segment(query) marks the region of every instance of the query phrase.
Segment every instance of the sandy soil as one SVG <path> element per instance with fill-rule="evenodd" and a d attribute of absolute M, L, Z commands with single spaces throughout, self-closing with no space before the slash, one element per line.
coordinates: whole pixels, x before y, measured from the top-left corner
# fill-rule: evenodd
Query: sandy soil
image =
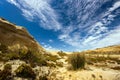
<path fill-rule="evenodd" d="M 109 68 L 111 67 L 106 66 L 108 67 L 104 67 L 92 65 L 87 65 L 86 68 L 87 69 L 74 71 L 72 70 L 68 70 L 68 65 L 69 67 L 68 63 L 66 63 L 64 59 L 60 60 L 63 62 L 64 66 L 63 67 L 59 67 L 52 71 L 52 73 L 51 73 L 49 78 L 51 79 L 49 80 L 120 80 L 120 70 L 115 70 Z M 108 64 L 110 65 L 114 65 L 115 67 L 115 64 Z"/>
<path fill-rule="evenodd" d="M 120 71 L 115 70 L 117 71 L 111 69 L 105 68 L 99 68 L 91 66 L 90 67 L 90 68 L 86 70 L 71 71 L 68 71 L 65 67 L 61 68 L 59 68 L 54 71 L 53 72 L 51 75 L 51 80 L 120 80 Z"/>

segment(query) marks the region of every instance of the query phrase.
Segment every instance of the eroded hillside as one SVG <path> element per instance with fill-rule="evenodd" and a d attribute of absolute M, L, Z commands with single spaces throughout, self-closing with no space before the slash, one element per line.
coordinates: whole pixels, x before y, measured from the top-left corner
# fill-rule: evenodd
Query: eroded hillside
<path fill-rule="evenodd" d="M 0 18 L 0 43 L 7 46 L 15 48 L 26 47 L 24 48 L 30 49 L 34 51 L 39 51 L 43 52 L 44 50 L 35 40 L 27 31 L 24 27 L 18 26 L 9 22 L 6 20 L 2 18 Z"/>

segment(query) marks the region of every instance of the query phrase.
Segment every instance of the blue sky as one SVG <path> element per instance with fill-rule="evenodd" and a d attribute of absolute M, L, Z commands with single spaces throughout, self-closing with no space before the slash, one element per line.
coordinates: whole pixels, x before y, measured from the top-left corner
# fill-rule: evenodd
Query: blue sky
<path fill-rule="evenodd" d="M 10 21 L 11 22 L 21 26 L 24 26 L 29 32 L 42 46 L 48 50 L 54 50 L 73 51 L 80 51 L 85 50 L 98 48 L 113 45 L 120 44 L 120 0 L 70 0 L 22 0 L 0 0 L 0 17 L 2 17 Z"/>

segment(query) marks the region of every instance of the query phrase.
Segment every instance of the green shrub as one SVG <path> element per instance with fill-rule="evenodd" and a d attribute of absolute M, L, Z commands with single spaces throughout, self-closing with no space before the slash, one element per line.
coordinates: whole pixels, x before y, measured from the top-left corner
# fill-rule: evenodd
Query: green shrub
<path fill-rule="evenodd" d="M 62 51 L 60 51 L 56 54 L 59 54 L 59 56 L 63 57 L 67 55 L 67 54 Z"/>
<path fill-rule="evenodd" d="M 46 66 L 47 65 L 45 56 L 42 54 L 38 52 L 38 53 L 33 51 L 29 49 L 30 50 L 27 50 L 23 48 L 19 49 L 17 53 L 17 50 L 16 52 L 12 51 L 6 54 L 0 53 L 0 61 L 4 61 L 5 62 L 11 60 L 19 59 L 24 61 L 28 63 L 33 67 L 35 67 L 37 65 L 42 66 Z M 5 47 L 1 47 L 0 51 L 1 49 L 2 51 L 5 50 Z"/>
<path fill-rule="evenodd" d="M 10 61 L 8 60 L 12 60 L 19 59 L 19 54 L 15 53 L 8 53 L 6 54 L 0 53 L 0 61 L 5 62 Z"/>
<path fill-rule="evenodd" d="M 6 53 L 6 57 L 8 60 L 12 60 L 19 59 L 19 54 L 15 53 L 8 53 L 7 55 Z"/>
<path fill-rule="evenodd" d="M 46 56 L 46 60 L 49 61 L 57 62 L 56 61 L 56 60 L 60 59 L 57 55 L 47 54 Z"/>
<path fill-rule="evenodd" d="M 30 50 L 26 51 L 28 52 L 22 51 L 19 52 L 20 59 L 25 61 L 31 64 L 32 68 L 33 67 L 37 65 L 42 66 L 46 66 L 46 63 L 45 56 L 42 55 L 42 54 L 34 52 Z"/>
<path fill-rule="evenodd" d="M 46 76 L 41 76 L 40 75 L 39 80 L 48 80 L 47 76 L 45 75 Z"/>
<path fill-rule="evenodd" d="M 81 69 L 85 67 L 85 64 L 86 62 L 84 54 L 76 53 L 72 53 L 74 54 L 70 54 L 68 58 L 68 62 L 69 62 L 74 70 Z"/>
<path fill-rule="evenodd" d="M 7 53 L 8 51 L 8 47 L 7 46 L 0 43 L 0 51 L 3 53 Z"/>
<path fill-rule="evenodd" d="M 35 79 L 36 75 L 30 66 L 26 65 L 27 64 L 23 64 L 16 69 L 18 70 L 15 70 L 16 76 L 26 78 L 30 78 Z"/>
<path fill-rule="evenodd" d="M 60 67 L 63 67 L 63 62 L 57 62 L 56 65 Z"/>
<path fill-rule="evenodd" d="M 12 70 L 12 66 L 10 64 L 6 64 L 4 67 L 5 70 L 7 70 L 11 71 Z"/>
<path fill-rule="evenodd" d="M 28 57 L 27 54 L 29 51 L 30 50 L 26 51 L 25 49 L 21 48 L 20 50 L 19 48 L 18 55 L 19 53 L 19 58 L 22 59 L 22 60 L 27 58 Z"/>
<path fill-rule="evenodd" d="M 10 64 L 7 64 L 3 67 L 5 68 L 1 71 L 0 72 L 0 80 L 12 80 L 12 74 L 11 73 L 12 69 Z"/>

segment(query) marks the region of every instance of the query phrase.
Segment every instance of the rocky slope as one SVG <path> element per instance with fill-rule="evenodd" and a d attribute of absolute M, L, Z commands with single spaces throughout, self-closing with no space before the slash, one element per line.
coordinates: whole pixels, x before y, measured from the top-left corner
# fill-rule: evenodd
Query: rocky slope
<path fill-rule="evenodd" d="M 95 50 L 97 51 L 101 51 L 99 50 L 104 51 L 120 51 L 120 45 L 112 45 L 114 46 L 103 47 L 105 48 L 99 48 Z"/>
<path fill-rule="evenodd" d="M 27 31 L 26 29 L 20 26 L 15 26 L 17 25 L 13 24 L 2 18 L 0 18 L 0 44 L 6 45 L 13 48 L 18 48 L 22 47 L 33 50 L 33 51 L 37 51 L 44 52 L 44 50 L 34 39 Z"/>
<path fill-rule="evenodd" d="M 27 31 L 26 29 L 20 26 L 13 24 L 6 20 L 2 18 L 0 18 L 0 80 L 44 80 L 42 79 L 46 80 L 47 75 L 48 76 L 50 68 L 47 64 L 47 62 L 46 57 L 45 59 L 47 53 L 35 40 Z"/>
<path fill-rule="evenodd" d="M 120 45 L 114 45 L 112 46 L 105 47 L 101 48 L 98 48 L 94 50 L 90 50 L 84 51 L 85 53 L 94 54 L 120 54 Z"/>

